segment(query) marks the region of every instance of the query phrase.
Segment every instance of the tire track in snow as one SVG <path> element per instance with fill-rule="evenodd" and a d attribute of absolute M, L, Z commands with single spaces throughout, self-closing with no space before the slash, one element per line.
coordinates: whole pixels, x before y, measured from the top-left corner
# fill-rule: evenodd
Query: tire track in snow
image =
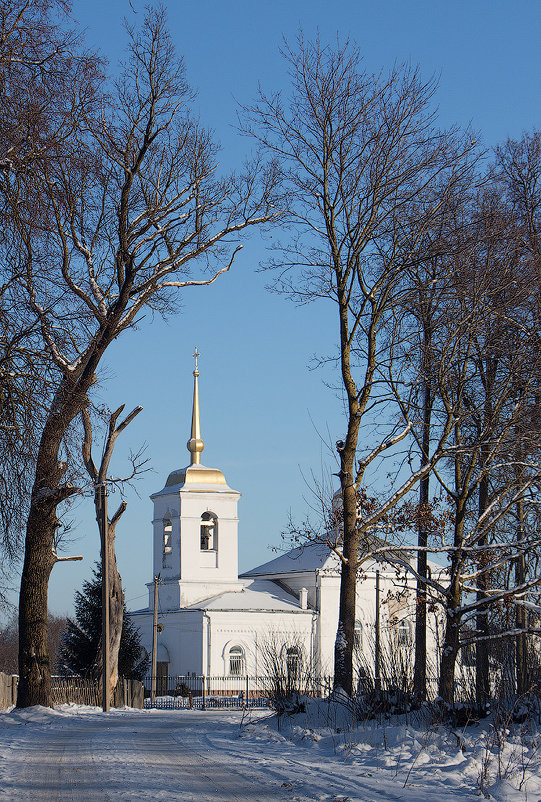
<path fill-rule="evenodd" d="M 414 801 L 416 797 L 409 789 L 397 793 L 389 788 L 389 783 L 384 783 L 385 787 L 381 788 L 382 780 L 378 778 L 341 778 L 334 761 L 327 766 L 328 758 L 298 746 L 292 746 L 285 741 L 275 742 L 250 742 L 249 738 L 231 739 L 231 731 L 226 729 L 222 734 L 210 734 L 206 732 L 200 740 L 216 755 L 216 759 L 222 759 L 226 753 L 222 742 L 227 741 L 229 757 L 238 761 L 235 771 L 245 776 L 253 775 L 261 768 L 262 772 L 275 780 L 277 789 L 275 800 L 284 796 L 292 802 L 310 802 L 314 800 L 329 802 L 335 798 L 347 798 L 352 802 L 403 802 L 407 800 Z M 300 758 L 294 757 L 300 748 L 302 754 Z"/>
<path fill-rule="evenodd" d="M 258 782 L 236 771 L 231 763 L 226 766 L 207 752 L 203 744 L 194 744 L 191 737 L 187 746 L 174 737 L 173 733 L 183 729 L 183 718 L 129 713 L 118 716 L 81 717 L 76 723 L 63 727 L 47 727 L 37 732 L 31 742 L 23 740 L 18 749 L 13 750 L 12 781 L 1 796 L 8 802 L 111 802 L 162 802 L 176 800 L 187 802 L 275 802 L 283 796 L 272 783 Z M 186 721 L 189 730 L 195 722 Z"/>
<path fill-rule="evenodd" d="M 52 802 L 109 802 L 110 798 L 94 769 L 89 730 L 100 728 L 99 724 L 85 722 L 85 726 L 47 729 L 40 733 L 37 740 L 33 740 L 30 749 L 27 744 L 23 754 L 18 757 L 14 756 L 22 770 L 14 777 L 13 798 L 25 802 L 39 802 L 43 801 Z"/>
<path fill-rule="evenodd" d="M 194 738 L 189 738 L 189 744 L 183 744 L 178 732 L 182 730 L 182 719 L 176 718 L 163 727 L 164 722 L 156 721 L 156 725 L 150 730 L 148 726 L 129 741 L 135 755 L 151 757 L 154 770 L 160 774 L 163 783 L 165 771 L 170 775 L 178 795 L 179 789 L 184 788 L 182 795 L 176 797 L 186 802 L 206 800 L 204 802 L 270 802 L 278 799 L 281 795 L 277 788 L 268 787 L 267 783 L 257 782 L 238 771 L 232 760 L 225 766 L 217 757 L 213 758 L 211 749 L 206 750 L 202 742 L 194 743 Z M 148 736 L 152 731 L 152 746 L 149 747 Z M 170 791 L 164 790 L 164 799 L 169 798 Z"/>

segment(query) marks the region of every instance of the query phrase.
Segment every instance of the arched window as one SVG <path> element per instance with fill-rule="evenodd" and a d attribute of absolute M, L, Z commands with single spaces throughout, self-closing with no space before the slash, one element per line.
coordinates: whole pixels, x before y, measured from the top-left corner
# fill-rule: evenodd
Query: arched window
<path fill-rule="evenodd" d="M 163 524 L 163 563 L 165 567 L 166 556 L 171 553 L 172 549 L 172 523 L 170 519 L 164 519 Z"/>
<path fill-rule="evenodd" d="M 398 622 L 397 631 L 397 638 L 398 646 L 410 646 L 411 636 L 410 623 L 407 619 L 403 619 Z"/>
<path fill-rule="evenodd" d="M 297 646 L 287 648 L 286 653 L 286 659 L 287 677 L 290 682 L 298 680 L 301 669 L 301 657 L 300 650 Z"/>
<path fill-rule="evenodd" d="M 200 533 L 200 549 L 203 551 L 211 550 L 216 551 L 217 547 L 218 522 L 217 517 L 213 512 L 206 512 L 201 516 Z"/>
<path fill-rule="evenodd" d="M 232 646 L 229 651 L 229 674 L 235 676 L 244 675 L 244 654 L 243 649 L 239 646 Z"/>

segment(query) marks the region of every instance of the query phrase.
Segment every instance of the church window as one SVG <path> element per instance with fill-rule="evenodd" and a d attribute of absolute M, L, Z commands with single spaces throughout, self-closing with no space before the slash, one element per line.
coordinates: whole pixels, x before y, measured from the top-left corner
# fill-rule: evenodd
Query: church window
<path fill-rule="evenodd" d="M 172 549 L 172 525 L 171 520 L 165 519 L 163 523 L 163 553 L 164 559 L 167 554 L 171 553 Z"/>
<path fill-rule="evenodd" d="M 291 647 L 286 649 L 286 660 L 287 676 L 289 681 L 295 681 L 299 679 L 301 664 L 301 657 L 299 647 Z"/>
<path fill-rule="evenodd" d="M 397 641 L 399 646 L 409 646 L 411 638 L 410 625 L 409 621 L 405 619 L 398 622 L 397 635 Z"/>
<path fill-rule="evenodd" d="M 217 550 L 217 534 L 218 524 L 217 517 L 214 513 L 206 512 L 201 516 L 200 535 L 200 548 L 202 551 Z"/>
<path fill-rule="evenodd" d="M 237 676 L 244 674 L 244 654 L 243 649 L 239 646 L 233 646 L 229 651 L 229 674 Z"/>

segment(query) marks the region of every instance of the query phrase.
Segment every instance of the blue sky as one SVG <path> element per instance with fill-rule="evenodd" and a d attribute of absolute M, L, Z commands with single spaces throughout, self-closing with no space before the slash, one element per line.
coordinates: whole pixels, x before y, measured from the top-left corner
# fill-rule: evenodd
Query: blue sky
<path fill-rule="evenodd" d="M 131 609 L 146 605 L 145 584 L 152 579 L 150 493 L 162 488 L 169 470 L 187 465 L 194 345 L 200 349 L 200 391 L 205 464 L 222 469 L 230 485 L 241 492 L 239 553 L 241 571 L 272 558 L 269 546 L 280 546 L 280 532 L 286 527 L 289 510 L 299 519 L 305 514 L 310 476 L 334 465 L 323 440 L 333 442 L 343 436 L 343 411 L 340 396 L 326 385 L 333 382 L 332 368 L 309 370 L 313 354 L 333 354 L 338 333 L 331 305 L 322 303 L 300 308 L 265 290 L 267 277 L 256 271 L 265 254 L 266 242 L 256 233 L 243 249 L 232 271 L 211 288 L 184 291 L 182 313 L 166 322 L 146 319 L 138 332 L 125 334 L 107 355 L 107 380 L 100 397 L 111 409 L 124 401 L 128 410 L 141 403 L 145 409 L 119 440 L 113 472 L 121 472 L 125 453 L 146 441 L 154 473 L 146 473 L 128 497 L 128 510 L 117 529 L 117 557 Z M 184 58 L 190 83 L 197 88 L 201 120 L 212 128 L 223 147 L 224 164 L 238 164 L 251 144 L 235 132 L 236 102 L 253 100 L 259 83 L 268 91 L 286 87 L 286 70 L 279 51 L 283 36 L 293 42 L 300 25 L 308 38 L 319 32 L 323 40 L 349 36 L 357 41 L 368 71 L 378 71 L 404 61 L 419 65 L 424 77 L 439 76 L 438 102 L 441 125 L 472 125 L 489 147 L 540 125 L 541 64 L 538 53 L 541 30 L 541 4 L 536 0 L 456 0 L 452 2 L 400 0 L 337 0 L 334 5 L 318 0 L 278 0 L 262 2 L 200 0 L 198 4 L 170 0 L 166 4 L 173 41 Z M 56 565 L 50 583 L 50 608 L 57 613 L 70 612 L 74 594 L 98 557 L 98 537 L 88 498 L 69 511 L 76 526 L 67 554 L 84 554 L 84 562 Z M 87 30 L 87 42 L 117 64 L 125 39 L 121 20 L 132 13 L 128 0 L 74 0 L 74 15 Z M 144 2 L 131 0 L 140 20 L 144 12 Z M 118 500 L 118 493 L 109 500 L 112 507 Z"/>

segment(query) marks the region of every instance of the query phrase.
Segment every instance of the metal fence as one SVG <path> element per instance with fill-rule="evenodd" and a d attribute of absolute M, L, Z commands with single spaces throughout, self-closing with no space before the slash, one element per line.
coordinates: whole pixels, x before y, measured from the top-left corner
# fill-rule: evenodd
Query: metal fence
<path fill-rule="evenodd" d="M 274 676 L 266 675 L 256 676 L 238 675 L 210 676 L 193 674 L 181 676 L 157 676 L 155 698 L 151 700 L 152 676 L 144 679 L 144 708 L 175 709 L 191 708 L 195 709 L 228 708 L 242 709 L 249 708 L 267 708 L 294 692 L 317 698 L 326 698 L 333 689 L 333 676 Z M 377 683 L 372 676 L 359 677 L 356 689 L 359 697 L 379 689 L 382 693 L 402 697 L 411 696 L 413 692 L 412 677 L 388 678 L 383 675 Z M 455 681 L 455 702 L 470 702 L 476 686 L 470 679 L 460 676 Z M 427 699 L 432 702 L 438 695 L 438 679 L 430 676 L 427 680 Z"/>
<path fill-rule="evenodd" d="M 269 708 L 271 698 L 275 697 L 277 691 L 286 692 L 294 690 L 313 697 L 323 697 L 329 694 L 332 688 L 332 677 L 311 678 L 303 681 L 271 676 L 228 675 L 224 676 L 188 675 L 184 676 L 156 676 L 156 691 L 154 700 L 151 700 L 152 677 L 147 677 L 144 681 L 145 693 L 144 708 L 170 709 L 193 708 L 198 709 L 221 708 Z"/>

